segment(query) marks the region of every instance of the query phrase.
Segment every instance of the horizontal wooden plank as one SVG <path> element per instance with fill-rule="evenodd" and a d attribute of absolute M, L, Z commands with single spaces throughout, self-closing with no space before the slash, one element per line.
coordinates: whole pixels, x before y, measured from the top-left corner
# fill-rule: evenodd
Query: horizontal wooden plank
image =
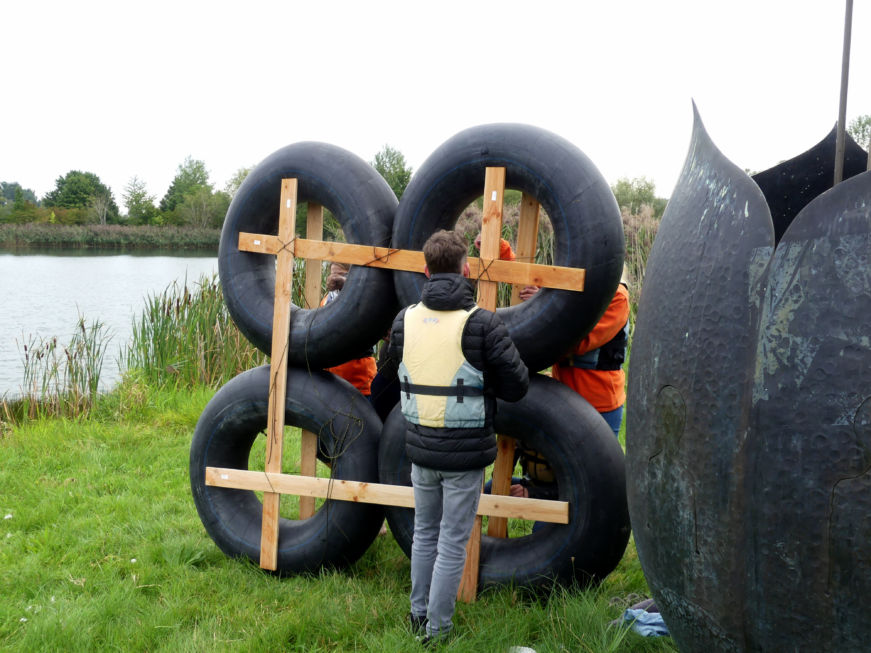
<path fill-rule="evenodd" d="M 302 476 L 225 468 L 207 467 L 205 471 L 206 485 L 221 487 L 306 496 L 414 508 L 413 487 Z M 568 502 L 482 494 L 477 513 L 483 515 L 568 524 Z"/>
<path fill-rule="evenodd" d="M 317 259 L 371 267 L 417 272 L 421 272 L 425 264 L 423 253 L 419 251 L 296 238 L 289 246 L 298 258 Z M 550 288 L 580 291 L 584 289 L 585 269 L 545 265 L 516 261 L 493 260 L 470 257 L 468 261 L 472 278 L 522 285 L 536 285 Z M 241 232 L 239 236 L 239 251 L 268 254 L 275 254 L 282 249 L 281 240 L 276 236 Z"/>

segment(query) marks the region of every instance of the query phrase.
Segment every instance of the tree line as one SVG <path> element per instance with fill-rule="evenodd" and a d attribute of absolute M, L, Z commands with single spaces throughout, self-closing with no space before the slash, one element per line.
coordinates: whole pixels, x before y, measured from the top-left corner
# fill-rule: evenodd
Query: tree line
<path fill-rule="evenodd" d="M 232 198 L 253 167 L 240 167 L 222 189 L 217 189 L 211 180 L 205 162 L 188 156 L 178 167 L 172 182 L 161 199 L 148 192 L 145 182 L 137 176 L 132 177 L 122 191 L 121 199 L 126 212 L 122 212 L 111 189 L 104 184 L 97 174 L 88 171 L 72 170 L 57 178 L 53 189 L 39 199 L 33 191 L 16 182 L 0 181 L 0 223 L 46 223 L 72 225 L 95 224 L 156 225 L 189 226 L 203 228 L 220 228 Z M 388 182 L 399 197 L 411 178 L 412 171 L 400 151 L 385 145 L 370 163 Z"/>
<path fill-rule="evenodd" d="M 39 200 L 31 189 L 24 188 L 17 182 L 0 181 L 0 222 L 23 223 L 50 223 L 70 225 L 93 224 L 162 225 L 206 227 L 219 227 L 235 191 L 251 168 L 243 168 L 237 171 L 223 189 L 216 189 L 210 178 L 204 161 L 189 157 L 179 166 L 170 186 L 160 201 L 148 191 L 144 182 L 135 175 L 123 189 L 122 198 L 126 213 L 122 213 L 111 189 L 104 184 L 97 174 L 88 171 L 72 170 L 57 178 L 54 188 Z"/>
<path fill-rule="evenodd" d="M 205 162 L 188 156 L 179 166 L 170 186 L 159 202 L 147 189 L 145 182 L 135 176 L 129 180 L 121 195 L 126 213 L 121 212 L 112 192 L 95 173 L 72 170 L 57 179 L 54 188 L 39 200 L 33 191 L 15 182 L 0 181 L 0 223 L 115 224 L 192 226 L 202 228 L 219 228 L 234 195 L 253 167 L 240 167 L 222 189 L 217 189 L 209 177 Z M 654 182 L 643 177 L 621 178 L 611 187 L 622 212 L 637 216 L 644 208 L 656 219 L 662 216 L 667 200 L 657 196 Z M 410 181 L 413 172 L 402 152 L 386 144 L 369 163 L 385 178 L 399 199 Z M 861 145 L 871 147 L 871 115 L 866 114 L 853 119 L 846 131 Z"/>
<path fill-rule="evenodd" d="M 135 175 L 128 181 L 121 194 L 122 205 L 126 211 L 122 212 L 111 189 L 93 172 L 72 170 L 57 178 L 53 189 L 39 199 L 32 189 L 23 188 L 18 182 L 0 181 L 0 223 L 103 224 L 188 226 L 202 228 L 220 228 L 232 198 L 253 167 L 240 167 L 222 189 L 217 189 L 211 180 L 205 162 L 188 156 L 178 167 L 172 182 L 160 200 L 149 192 L 144 181 Z M 656 196 L 655 184 L 644 176 L 632 179 L 622 177 L 611 187 L 622 210 L 634 215 L 647 206 L 655 218 L 661 217 L 667 199 Z M 399 199 L 402 195 L 414 172 L 400 151 L 386 144 L 369 162 L 386 180 Z M 520 199 L 516 197 L 506 195 L 506 200 Z"/>

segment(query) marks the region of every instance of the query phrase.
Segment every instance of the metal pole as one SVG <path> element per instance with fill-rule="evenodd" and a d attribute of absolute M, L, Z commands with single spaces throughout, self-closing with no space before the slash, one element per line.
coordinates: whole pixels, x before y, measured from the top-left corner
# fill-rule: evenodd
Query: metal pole
<path fill-rule="evenodd" d="M 851 38 L 852 10 L 853 4 L 852 0 L 846 0 L 845 24 L 844 31 L 840 100 L 835 158 L 834 186 L 842 181 L 843 175 L 845 148 L 845 134 L 846 106 L 848 82 Z"/>

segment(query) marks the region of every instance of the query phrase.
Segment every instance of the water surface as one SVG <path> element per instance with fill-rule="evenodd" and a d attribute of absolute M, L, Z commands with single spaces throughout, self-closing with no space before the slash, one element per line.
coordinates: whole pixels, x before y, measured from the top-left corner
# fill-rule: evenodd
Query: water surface
<path fill-rule="evenodd" d="M 52 250 L 48 253 L 37 253 L 30 249 L 25 253 L 0 252 L 0 396 L 13 397 L 20 394 L 23 377 L 23 360 L 22 345 L 36 338 L 58 337 L 59 342 L 67 345 L 81 315 L 88 324 L 97 320 L 105 324 L 111 337 L 101 378 L 107 388 L 119 379 L 118 352 L 131 338 L 133 321 L 143 310 L 146 296 L 163 293 L 173 282 L 195 284 L 204 275 L 210 277 L 217 272 L 217 258 L 214 254 L 181 256 L 160 253 L 136 254 L 106 254 L 77 250 Z"/>

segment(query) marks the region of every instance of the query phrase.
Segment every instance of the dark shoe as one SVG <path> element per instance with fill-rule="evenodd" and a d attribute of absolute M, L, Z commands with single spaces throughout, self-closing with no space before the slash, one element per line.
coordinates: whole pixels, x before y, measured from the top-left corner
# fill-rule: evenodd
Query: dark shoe
<path fill-rule="evenodd" d="M 426 649 L 433 649 L 447 642 L 450 636 L 449 634 L 438 635 L 438 636 L 424 634 L 419 636 L 415 639 Z"/>
<path fill-rule="evenodd" d="M 427 649 L 433 649 L 437 646 L 440 641 L 443 641 L 443 639 L 435 638 L 429 635 L 424 635 L 416 637 L 417 641 L 421 644 L 421 646 Z"/>
<path fill-rule="evenodd" d="M 408 612 L 407 616 L 407 620 L 414 635 L 425 635 L 425 627 L 427 620 L 426 615 L 418 616 Z"/>

